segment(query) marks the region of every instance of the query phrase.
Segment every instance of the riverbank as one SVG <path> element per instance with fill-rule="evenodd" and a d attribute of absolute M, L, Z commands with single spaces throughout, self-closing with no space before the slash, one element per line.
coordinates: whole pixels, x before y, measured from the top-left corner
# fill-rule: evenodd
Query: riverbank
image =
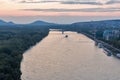
<path fill-rule="evenodd" d="M 94 36 L 88 34 L 83 32 L 80 32 L 83 34 L 95 41 L 95 45 L 98 45 L 98 43 L 101 43 L 103 47 L 107 48 L 110 52 L 111 51 L 113 56 L 119 59 L 120 59 L 120 56 L 117 55 L 120 54 L 120 50 L 109 44 L 101 40 L 99 40 L 95 38 L 94 37 Z"/>
<path fill-rule="evenodd" d="M 63 36 L 62 32 L 56 31 L 58 32 L 53 31 L 55 32 L 50 32 L 48 36 L 43 40 L 35 46 L 23 54 L 24 58 L 21 64 L 21 68 L 22 74 L 21 79 L 24 80 L 110 80 L 116 80 L 120 79 L 119 72 L 120 74 L 120 68 L 119 70 L 120 63 L 119 65 L 120 61 L 119 60 L 112 57 L 105 56 L 103 50 L 99 49 L 100 48 L 94 46 L 94 41 L 82 34 L 78 34 L 75 32 L 65 32 Z M 65 35 L 69 36 L 68 38 L 64 38 L 64 37 Z"/>
<path fill-rule="evenodd" d="M 47 36 L 49 32 L 48 28 L 42 28 L 44 27 L 38 28 L 23 28 L 25 27 L 20 28 L 16 27 L 18 28 L 0 28 L 0 80 L 21 80 L 20 78 L 21 76 L 20 65 L 23 58 L 23 53 L 27 50 L 32 46 L 33 46 Z"/>

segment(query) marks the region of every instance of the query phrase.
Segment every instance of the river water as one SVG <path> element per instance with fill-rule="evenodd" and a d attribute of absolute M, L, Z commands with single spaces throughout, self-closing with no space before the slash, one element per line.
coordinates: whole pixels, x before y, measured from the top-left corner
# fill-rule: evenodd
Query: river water
<path fill-rule="evenodd" d="M 113 57 L 109 57 L 104 53 L 102 49 L 99 48 L 94 45 L 94 41 L 85 36 L 81 34 L 78 34 L 74 32 L 67 32 L 64 34 L 68 34 L 69 37 L 68 38 L 64 38 L 65 35 L 62 35 L 61 32 L 57 31 L 51 31 L 48 36 L 35 46 L 29 50 L 25 52 L 23 56 L 24 56 L 23 60 L 21 64 L 21 68 L 22 74 L 21 79 L 24 80 L 120 80 L 120 60 L 117 59 Z"/>

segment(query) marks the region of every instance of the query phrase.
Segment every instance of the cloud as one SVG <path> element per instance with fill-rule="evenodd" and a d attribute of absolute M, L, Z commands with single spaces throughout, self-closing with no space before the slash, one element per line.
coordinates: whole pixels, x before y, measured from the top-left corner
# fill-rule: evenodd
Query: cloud
<path fill-rule="evenodd" d="M 56 2 L 60 2 L 58 1 L 37 1 L 31 0 L 25 1 L 27 0 L 23 0 L 21 1 L 17 1 L 20 3 L 45 3 Z"/>
<path fill-rule="evenodd" d="M 120 0 L 119 1 L 117 0 L 111 0 L 105 3 L 108 4 L 120 4 Z"/>
<path fill-rule="evenodd" d="M 57 2 L 61 4 L 82 4 L 95 5 L 104 5 L 108 4 L 106 5 L 111 4 L 116 4 L 120 3 L 120 0 L 10 0 L 13 1 L 20 3 L 48 3 Z"/>
<path fill-rule="evenodd" d="M 104 5 L 102 3 L 98 2 L 85 2 L 73 1 L 64 1 L 60 3 L 63 4 L 83 4 L 96 5 Z"/>
<path fill-rule="evenodd" d="M 84 9 L 22 9 L 20 10 L 29 11 L 36 11 L 49 12 L 116 12 L 120 11 L 120 8 L 86 8 Z"/>
<path fill-rule="evenodd" d="M 17 1 L 19 0 L 13 0 L 18 2 L 21 3 L 44 3 L 57 2 L 63 4 L 83 4 L 96 5 L 102 5 L 102 3 L 94 1 L 93 2 L 88 0 L 89 1 L 77 0 L 36 0 L 38 1 L 32 0 L 21 0 Z"/>

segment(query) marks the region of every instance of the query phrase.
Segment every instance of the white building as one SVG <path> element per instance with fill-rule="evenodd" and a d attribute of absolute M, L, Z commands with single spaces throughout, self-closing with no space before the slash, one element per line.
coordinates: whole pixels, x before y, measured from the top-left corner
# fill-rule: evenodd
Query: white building
<path fill-rule="evenodd" d="M 105 30 L 103 33 L 103 39 L 107 40 L 118 39 L 120 36 L 120 31 L 118 30 Z"/>

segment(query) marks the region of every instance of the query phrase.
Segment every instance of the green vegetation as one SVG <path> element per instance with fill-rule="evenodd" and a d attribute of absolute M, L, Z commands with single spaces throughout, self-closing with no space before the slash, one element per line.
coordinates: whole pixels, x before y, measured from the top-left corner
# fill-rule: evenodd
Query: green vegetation
<path fill-rule="evenodd" d="M 32 46 L 34 45 L 41 40 L 46 36 L 48 35 L 49 31 L 49 29 L 45 27 L 34 27 L 36 28 L 32 27 L 0 27 L 0 80 L 20 80 L 21 73 L 20 68 L 20 64 L 23 56 L 22 55 L 24 52 Z"/>
<path fill-rule="evenodd" d="M 37 21 L 37 25 L 33 27 L 34 24 L 24 25 L 7 25 L 3 27 L 4 26 L 0 26 L 0 80 L 20 80 L 21 73 L 20 68 L 20 64 L 23 56 L 22 55 L 25 51 L 48 35 L 49 31 L 49 28 L 58 29 L 62 29 L 66 31 L 75 31 L 79 33 L 86 33 L 92 36 L 94 36 L 95 31 L 96 33 L 96 38 L 100 40 L 104 41 L 108 43 L 119 49 L 120 49 L 120 39 L 113 40 L 107 41 L 104 40 L 103 37 L 103 31 L 109 29 L 113 29 L 113 25 L 117 30 L 120 30 L 120 20 L 112 20 L 108 21 L 100 21 L 82 22 L 66 25 L 53 25 L 52 23 L 52 26 L 47 24 L 47 28 L 45 24 L 44 27 L 40 27 Z M 112 51 L 114 51 L 113 49 Z"/>

